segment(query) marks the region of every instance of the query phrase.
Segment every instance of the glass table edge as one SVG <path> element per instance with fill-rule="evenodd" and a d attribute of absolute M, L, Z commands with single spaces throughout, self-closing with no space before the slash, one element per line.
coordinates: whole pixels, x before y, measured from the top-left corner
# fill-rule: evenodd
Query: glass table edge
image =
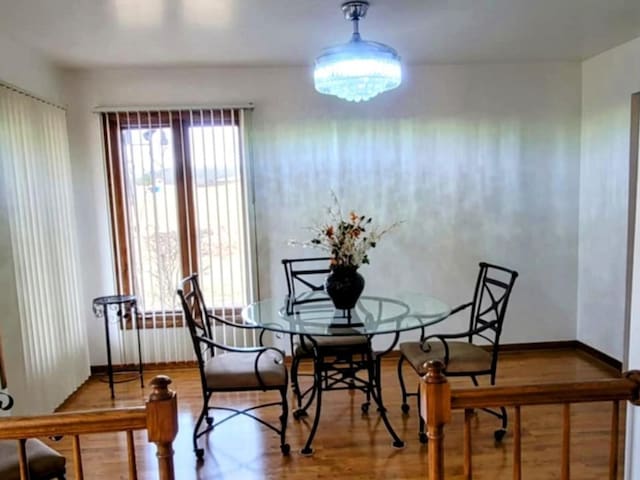
<path fill-rule="evenodd" d="M 444 320 L 450 316 L 451 312 L 451 308 L 443 302 L 433 297 L 428 298 L 438 301 L 444 308 L 441 311 L 434 315 L 408 313 L 402 317 L 402 322 L 409 318 L 417 319 L 415 323 L 408 325 L 404 325 L 394 328 L 384 328 L 371 330 L 367 330 L 357 324 L 323 325 L 324 328 L 311 329 L 307 331 L 297 328 L 285 328 L 283 324 L 275 322 L 263 323 L 257 323 L 248 312 L 258 304 L 265 304 L 268 302 L 275 302 L 276 298 L 268 298 L 257 301 L 243 307 L 241 314 L 242 319 L 246 325 L 258 329 L 263 329 L 271 332 L 278 333 L 296 335 L 329 336 L 368 335 L 390 335 L 432 326 Z M 370 299 L 384 299 L 390 302 L 399 302 L 391 297 L 363 296 L 363 298 Z M 282 306 L 279 310 L 279 313 L 285 306 L 286 297 L 285 300 L 281 300 Z M 345 328 L 341 332 L 340 328 Z M 333 330 L 329 331 L 332 326 Z"/>

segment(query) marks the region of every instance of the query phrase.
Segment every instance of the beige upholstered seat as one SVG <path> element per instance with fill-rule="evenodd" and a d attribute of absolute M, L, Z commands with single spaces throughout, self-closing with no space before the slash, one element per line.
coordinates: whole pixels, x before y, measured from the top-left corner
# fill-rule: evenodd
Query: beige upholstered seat
<path fill-rule="evenodd" d="M 28 461 L 31 480 L 64 480 L 65 476 L 65 469 L 66 461 L 65 457 L 38 439 L 28 439 L 25 444 Z M 5 480 L 20 480 L 18 450 L 18 445 L 16 441 L 0 441 L 0 479 Z"/>
<path fill-rule="evenodd" d="M 449 360 L 447 366 L 447 371 L 449 375 L 463 372 L 476 371 L 486 371 L 491 369 L 492 357 L 491 353 L 479 346 L 465 342 L 448 342 L 449 352 Z M 443 362 L 445 357 L 444 345 L 440 342 L 427 342 L 428 348 L 422 349 L 420 342 L 407 342 L 400 344 L 400 352 L 421 377 L 426 374 L 425 362 L 432 360 L 439 360 Z"/>
<path fill-rule="evenodd" d="M 275 348 L 262 346 L 250 347 L 240 347 L 217 340 L 214 333 L 217 328 L 253 330 L 251 333 L 259 333 L 255 327 L 229 321 L 214 315 L 207 308 L 198 281 L 198 274 L 193 274 L 182 280 L 180 288 L 177 293 L 181 300 L 185 321 L 188 327 L 196 356 L 200 375 L 203 400 L 201 411 L 193 430 L 193 446 L 198 459 L 202 460 L 204 456 L 204 449 L 198 447 L 197 439 L 222 423 L 240 414 L 250 417 L 274 431 L 280 436 L 280 450 L 285 455 L 289 454 L 290 446 L 285 442 L 288 411 L 287 391 L 288 385 L 288 373 L 284 364 L 284 352 Z M 269 401 L 242 409 L 230 407 L 209 405 L 213 395 L 222 392 L 247 391 L 269 391 L 274 389 L 280 393 L 281 401 Z M 259 408 L 281 406 L 278 427 L 254 415 L 253 411 Z M 216 423 L 209 412 L 212 408 L 233 412 L 232 415 L 224 417 Z M 201 429 L 204 420 L 208 424 Z M 235 338 L 234 334 L 225 338 Z"/>
<path fill-rule="evenodd" d="M 470 313 L 469 327 L 466 331 L 454 333 L 434 333 L 425 337 L 424 330 L 419 341 L 405 342 L 400 345 L 400 357 L 397 370 L 402 394 L 402 412 L 409 413 L 409 406 L 406 399 L 410 396 L 418 396 L 418 392 L 407 392 L 403 377 L 403 364 L 406 360 L 418 375 L 422 376 L 426 374 L 425 363 L 431 360 L 440 360 L 444 365 L 444 371 L 447 376 L 468 376 L 478 386 L 477 376 L 488 375 L 492 386 L 495 382 L 500 338 L 507 305 L 513 285 L 518 275 L 516 271 L 481 261 L 472 301 L 461 305 L 452 310 L 451 315 L 469 309 Z M 504 407 L 500 407 L 500 413 L 493 410 L 486 410 L 502 420 L 502 428 L 494 432 L 496 441 L 500 441 L 506 432 L 507 414 Z M 419 440 L 424 443 L 427 439 L 424 429 L 424 420 L 420 418 Z M 482 346 L 473 342 L 479 342 Z"/>
<path fill-rule="evenodd" d="M 208 360 L 205 365 L 206 382 L 209 388 L 216 389 L 240 389 L 253 388 L 258 389 L 263 386 L 274 387 L 286 385 L 287 381 L 286 367 L 279 357 L 269 352 L 262 354 L 258 360 L 257 374 L 254 366 L 259 353 L 244 353 L 230 352 L 216 355 Z"/>

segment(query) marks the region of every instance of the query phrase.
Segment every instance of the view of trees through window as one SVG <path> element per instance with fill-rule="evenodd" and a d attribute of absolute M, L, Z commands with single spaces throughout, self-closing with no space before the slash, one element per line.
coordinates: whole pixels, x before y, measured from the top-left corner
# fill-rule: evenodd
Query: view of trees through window
<path fill-rule="evenodd" d="M 246 240 L 240 140 L 240 129 L 232 111 L 206 115 L 201 112 L 150 114 L 106 114 L 107 146 L 109 157 L 110 194 L 119 281 L 122 293 L 136 293 L 141 310 L 154 316 L 177 312 L 176 288 L 181 278 L 198 271 L 203 292 L 212 308 L 234 311 L 247 303 Z"/>

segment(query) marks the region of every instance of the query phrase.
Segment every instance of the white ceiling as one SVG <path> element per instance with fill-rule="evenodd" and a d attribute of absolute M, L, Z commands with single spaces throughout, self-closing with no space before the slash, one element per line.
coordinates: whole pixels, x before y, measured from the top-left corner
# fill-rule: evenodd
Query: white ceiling
<path fill-rule="evenodd" d="M 75 67 L 142 65 L 309 65 L 323 47 L 347 41 L 352 29 L 340 11 L 341 0 L 0 0 L 0 37 L 9 36 L 15 41 L 36 49 L 59 65 Z M 584 59 L 640 36 L 640 0 L 371 0 L 370 12 L 360 25 L 363 38 L 390 44 L 409 63 L 446 63 L 575 60 Z"/>

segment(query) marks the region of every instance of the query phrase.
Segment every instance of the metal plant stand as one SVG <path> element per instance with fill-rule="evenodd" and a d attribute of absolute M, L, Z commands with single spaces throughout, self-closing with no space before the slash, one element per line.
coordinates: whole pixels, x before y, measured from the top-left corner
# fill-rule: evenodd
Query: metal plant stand
<path fill-rule="evenodd" d="M 137 319 L 137 304 L 136 297 L 132 295 L 113 295 L 109 296 L 98 297 L 93 300 L 93 311 L 97 318 L 104 318 L 107 357 L 107 372 L 109 385 L 111 394 L 111 398 L 115 398 L 114 391 L 114 383 L 134 380 L 139 377 L 142 389 L 144 387 L 140 332 Z M 123 372 L 136 372 L 135 376 L 129 377 L 118 381 L 114 381 L 114 370 L 112 362 L 112 358 L 110 332 L 109 325 L 111 321 L 119 324 L 118 328 L 125 330 L 128 328 L 127 321 L 129 321 L 131 326 L 136 332 L 138 363 L 133 369 L 130 368 L 118 369 L 118 373 Z M 110 313 L 115 314 L 115 318 L 110 321 Z"/>

